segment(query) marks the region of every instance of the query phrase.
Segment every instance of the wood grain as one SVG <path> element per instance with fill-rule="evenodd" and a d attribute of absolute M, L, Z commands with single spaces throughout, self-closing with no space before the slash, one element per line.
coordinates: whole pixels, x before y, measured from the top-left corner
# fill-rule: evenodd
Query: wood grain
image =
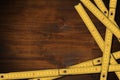
<path fill-rule="evenodd" d="M 60 68 L 68 67 L 69 66 L 75 64 L 98 57 L 102 56 L 102 53 L 91 35 L 82 20 L 79 16 L 77 12 L 74 8 L 74 5 L 78 4 L 80 0 L 0 0 L 0 72 L 4 72 L 23 71 L 32 70 Z M 99 74 L 93 74 L 89 75 L 69 76 L 67 76 L 60 79 L 61 80 L 78 80 L 82 79 L 89 80 L 98 80 L 99 78 Z M 103 38 L 104 38 L 105 26 L 101 23 L 86 9 L 95 24 L 100 32 Z M 113 52 L 120 50 L 120 44 L 114 36 L 112 51 Z M 116 21 L 120 26 L 120 15 L 119 17 L 120 11 L 120 2 L 118 2 L 118 4 L 116 16 Z M 114 74 L 113 75 L 112 73 L 108 75 L 111 76 L 109 80 L 117 80 L 117 79 Z M 105 4 L 108 6 L 109 1 L 104 0 Z"/>

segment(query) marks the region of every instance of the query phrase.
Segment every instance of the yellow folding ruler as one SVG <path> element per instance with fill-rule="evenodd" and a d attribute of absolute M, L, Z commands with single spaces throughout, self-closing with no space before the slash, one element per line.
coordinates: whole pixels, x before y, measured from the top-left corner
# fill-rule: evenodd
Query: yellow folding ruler
<path fill-rule="evenodd" d="M 2 80 L 6 79 L 4 80 L 9 79 L 25 79 L 34 78 L 38 78 L 39 76 L 39 78 L 54 77 L 58 76 L 71 75 L 86 74 L 100 73 L 101 71 L 101 66 L 90 66 L 88 67 L 83 67 L 75 68 L 71 68 L 57 69 L 43 70 L 34 71 L 20 72 L 15 72 L 3 74 L 0 75 Z M 107 71 L 111 72 L 120 71 L 120 65 L 109 65 L 109 70 Z"/>
<path fill-rule="evenodd" d="M 101 80 L 106 80 L 107 76 L 107 72 L 109 63 L 110 56 L 110 52 L 112 39 L 112 34 L 107 28 L 106 32 L 106 36 L 105 41 L 106 39 L 105 43 L 105 51 L 104 49 L 105 52 L 103 56 L 102 63 L 103 64 L 102 67 L 102 71 L 100 72 L 102 72 L 101 76 Z M 92 33 L 93 33 L 93 32 L 94 31 L 95 34 L 96 33 L 95 35 L 93 34 L 93 36 L 100 36 L 98 35 L 98 31 L 96 30 L 95 30 L 96 29 L 89 17 L 86 13 L 82 6 L 81 5 L 80 3 L 79 6 L 77 4 L 76 9 L 85 23 L 89 30 L 90 28 Z M 106 8 L 104 7 L 103 2 L 100 1 L 102 0 L 96 0 L 95 2 L 102 11 L 103 12 L 107 15 L 106 13 L 108 12 Z M 111 59 L 114 64 L 117 63 L 112 56 Z M 99 46 L 101 43 L 99 40 L 98 42 L 97 42 Z M 94 40 L 99 39 L 100 40 L 101 38 L 100 39 L 95 37 L 93 38 L 97 38 Z M 100 48 L 102 49 L 102 52 L 104 47 Z M 116 3 L 116 1 L 113 2 Z M 110 17 L 112 16 L 111 14 Z M 88 5 L 87 3 L 86 5 Z M 92 31 L 93 28 L 94 28 L 94 30 L 93 29 Z"/>
<path fill-rule="evenodd" d="M 101 73 L 101 75 L 100 80 L 107 80 L 107 73 L 110 72 L 115 72 L 119 80 L 120 80 L 120 64 L 118 64 L 116 60 L 119 59 L 120 59 L 120 51 L 119 51 L 112 53 L 111 53 L 112 35 L 113 33 L 118 39 L 119 41 L 120 37 L 120 30 L 114 20 L 115 15 L 116 7 L 117 0 L 110 0 L 109 8 L 109 12 L 107 9 L 102 1 L 103 0 L 94 0 L 94 1 L 97 6 L 97 7 L 89 0 L 81 0 L 82 3 L 95 15 L 98 19 L 99 20 L 105 25 L 106 29 L 105 42 L 102 38 L 96 27 L 88 15 L 81 3 L 75 6 L 75 8 L 79 14 L 86 25 L 86 26 L 95 40 L 98 45 L 103 53 L 103 56 L 95 59 L 84 62 L 74 65 L 68 67 L 63 69 L 58 69 L 40 70 L 33 71 L 19 72 L 1 73 L 0 74 L 0 80 L 8 80 L 21 79 L 38 80 L 51 80 L 59 78 L 65 75 L 71 75 L 88 74 Z"/>

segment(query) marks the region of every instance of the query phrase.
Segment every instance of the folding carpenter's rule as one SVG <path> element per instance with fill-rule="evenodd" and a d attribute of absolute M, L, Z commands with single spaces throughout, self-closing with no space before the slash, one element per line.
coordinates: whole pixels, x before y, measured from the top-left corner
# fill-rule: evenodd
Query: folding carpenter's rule
<path fill-rule="evenodd" d="M 96 27 L 87 13 L 81 3 L 75 6 L 75 8 L 78 13 L 88 29 L 95 40 L 99 47 L 103 53 L 103 56 L 98 58 L 94 59 L 84 62 L 61 69 L 57 69 L 41 70 L 31 71 L 19 72 L 1 73 L 0 74 L 0 80 L 9 80 L 20 79 L 37 80 L 51 80 L 59 78 L 66 75 L 73 75 L 88 74 L 101 73 L 100 76 L 100 80 L 107 80 L 108 74 L 110 72 L 115 72 L 119 80 L 120 80 L 120 64 L 115 60 L 120 59 L 120 51 L 118 51 L 111 53 L 112 41 L 112 36 L 115 35 L 120 41 L 120 31 L 119 27 L 116 23 L 114 19 L 115 17 L 117 2 L 117 0 L 110 0 L 109 6 L 109 10 L 107 10 L 106 6 L 105 6 L 103 1 L 101 0 L 94 0 L 95 4 L 94 4 L 89 0 L 81 0 L 81 1 L 85 7 L 87 7 L 99 21 L 105 25 L 106 29 L 105 37 L 105 41 L 104 41 Z M 95 5 L 96 3 L 96 7 Z"/>

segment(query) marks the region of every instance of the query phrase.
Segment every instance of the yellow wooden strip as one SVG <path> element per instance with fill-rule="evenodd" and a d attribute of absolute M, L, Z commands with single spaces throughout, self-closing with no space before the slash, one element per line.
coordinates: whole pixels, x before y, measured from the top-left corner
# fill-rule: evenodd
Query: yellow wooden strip
<path fill-rule="evenodd" d="M 110 55 L 111 51 L 112 39 L 112 34 L 107 28 L 105 38 L 105 49 L 103 53 L 102 64 L 102 68 L 101 73 L 100 80 L 107 80 L 107 76 L 109 65 L 110 57 L 111 53 Z"/>
<path fill-rule="evenodd" d="M 94 1 L 99 9 L 107 16 L 108 16 L 108 11 L 104 4 L 105 3 L 101 0 L 94 0 Z"/>
<path fill-rule="evenodd" d="M 71 75 L 82 74 L 86 74 L 99 73 L 101 72 L 101 66 L 92 66 L 90 67 L 86 68 L 88 67 L 76 68 L 64 69 L 60 69 L 60 73 L 59 71 L 60 75 Z M 110 65 L 109 68 L 109 72 L 120 71 L 120 66 L 118 65 Z"/>
<path fill-rule="evenodd" d="M 0 79 L 24 79 L 31 78 L 35 78 L 42 77 L 40 78 L 46 77 L 50 77 L 59 76 L 59 71 L 58 73 L 59 69 L 52 69 L 50 70 L 43 70 L 33 71 L 19 72 L 5 73 L 7 74 L 3 73 L 5 74 L 0 74 Z"/>

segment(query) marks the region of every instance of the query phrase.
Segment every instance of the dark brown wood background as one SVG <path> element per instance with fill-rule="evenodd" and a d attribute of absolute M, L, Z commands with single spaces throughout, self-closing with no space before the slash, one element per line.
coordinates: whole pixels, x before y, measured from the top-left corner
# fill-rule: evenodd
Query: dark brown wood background
<path fill-rule="evenodd" d="M 78 4 L 80 0 L 0 0 L 0 72 L 7 72 L 20 71 L 35 70 L 44 69 L 63 68 L 75 64 L 102 56 L 102 53 L 91 35 L 80 17 L 74 8 L 74 5 Z M 99 78 L 99 74 L 91 74 L 89 75 L 67 76 L 63 78 L 59 79 L 62 80 L 81 80 L 98 80 Z M 104 39 L 105 28 L 90 12 L 86 9 L 100 32 Z M 112 52 L 120 50 L 120 45 L 115 37 L 114 38 L 113 43 Z M 120 27 L 120 2 L 118 2 L 116 17 L 116 21 Z M 117 80 L 116 76 L 112 73 L 110 74 L 109 75 L 109 80 Z M 104 0 L 104 1 L 108 8 L 109 0 Z"/>

